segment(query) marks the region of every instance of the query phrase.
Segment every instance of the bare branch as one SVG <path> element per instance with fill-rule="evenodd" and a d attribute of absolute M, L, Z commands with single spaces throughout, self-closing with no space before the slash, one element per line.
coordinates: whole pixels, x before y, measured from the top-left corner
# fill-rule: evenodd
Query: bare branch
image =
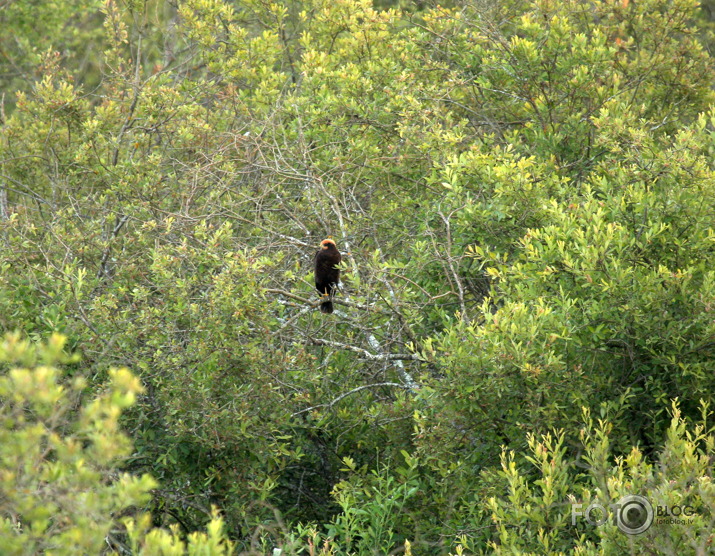
<path fill-rule="evenodd" d="M 407 385 L 409 389 L 413 391 L 419 389 L 419 385 L 414 380 L 410 374 L 405 369 L 402 358 L 396 358 L 395 363 L 398 373 L 402 379 Z M 380 350 L 380 345 L 376 338 L 372 334 L 368 334 L 368 342 L 373 349 Z M 423 361 L 420 357 L 415 356 L 413 360 Z"/>
<path fill-rule="evenodd" d="M 306 413 L 319 408 L 331 408 L 345 398 L 361 391 L 372 388 L 388 386 L 405 389 L 410 389 L 410 387 L 398 383 L 390 382 L 384 382 L 380 383 L 370 384 L 357 387 L 342 394 L 327 404 L 318 404 L 291 414 L 291 417 L 295 417 L 304 413 Z"/>
<path fill-rule="evenodd" d="M 309 305 L 312 307 L 316 307 L 321 303 L 321 299 L 313 300 L 305 298 L 288 291 L 279 289 L 269 288 L 263 290 L 270 294 L 271 293 L 285 296 Z M 366 311 L 385 313 L 374 306 L 361 304 L 337 298 L 333 298 L 333 303 L 350 307 L 352 307 Z"/>
<path fill-rule="evenodd" d="M 453 263 L 453 258 L 451 253 L 452 247 L 452 241 L 450 219 L 454 213 L 463 208 L 464 207 L 459 207 L 446 216 L 439 209 L 438 213 L 445 226 L 446 232 L 446 260 L 453 279 L 458 291 L 458 296 L 460 304 L 462 321 L 469 325 L 470 320 L 468 316 L 465 301 L 465 291 L 460 278 Z"/>
<path fill-rule="evenodd" d="M 373 361 L 399 361 L 406 360 L 423 362 L 427 362 L 416 354 L 400 354 L 382 353 L 374 354 L 360 347 L 324 339 L 313 338 L 309 340 L 311 345 L 322 345 L 350 351 L 357 353 L 366 359 Z"/>
<path fill-rule="evenodd" d="M 133 122 L 135 110 L 141 94 L 142 90 L 140 82 L 140 73 L 142 49 L 142 35 L 139 34 L 136 58 L 134 90 L 133 98 L 125 120 L 120 130 L 116 139 L 116 146 L 112 158 L 112 166 L 117 166 L 119 158 L 120 148 L 121 142 L 125 133 L 130 129 Z"/>

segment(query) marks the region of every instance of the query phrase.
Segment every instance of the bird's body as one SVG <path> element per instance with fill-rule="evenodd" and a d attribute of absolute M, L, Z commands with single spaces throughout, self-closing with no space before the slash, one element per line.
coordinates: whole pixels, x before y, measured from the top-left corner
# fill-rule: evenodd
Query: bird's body
<path fill-rule="evenodd" d="M 337 267 L 341 261 L 341 255 L 332 239 L 326 239 L 321 242 L 321 247 L 315 255 L 315 285 L 323 300 L 320 305 L 321 312 L 326 313 L 333 313 L 333 308 L 332 299 L 339 282 L 340 275 L 340 271 Z"/>

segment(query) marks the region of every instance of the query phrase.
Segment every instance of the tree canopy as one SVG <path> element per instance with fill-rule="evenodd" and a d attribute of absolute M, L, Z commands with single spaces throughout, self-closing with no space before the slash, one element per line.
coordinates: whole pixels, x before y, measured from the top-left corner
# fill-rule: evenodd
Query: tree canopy
<path fill-rule="evenodd" d="M 458 0 L 444 3 L 353 0 L 114 0 L 84 1 L 0 3 L 0 72 L 0 333 L 0 544 L 8 554 L 267 554 L 615 554 L 705 554 L 712 550 L 715 501 L 711 404 L 715 390 L 715 69 L 709 4 L 688 0 Z M 599 527 L 574 517 L 574 507 L 614 504 L 628 494 L 646 497 L 655 509 L 691 506 L 689 519 L 658 522 L 639 535 L 625 535 L 611 519 Z M 333 315 L 319 313 L 312 260 L 321 240 L 331 235 L 343 253 Z"/>

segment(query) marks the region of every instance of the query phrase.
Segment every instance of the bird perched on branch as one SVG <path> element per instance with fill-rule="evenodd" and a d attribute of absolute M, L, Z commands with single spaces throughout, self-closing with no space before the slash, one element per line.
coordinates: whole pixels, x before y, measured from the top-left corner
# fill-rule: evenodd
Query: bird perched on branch
<path fill-rule="evenodd" d="M 337 267 L 341 261 L 341 255 L 332 239 L 326 239 L 320 242 L 321 247 L 315 255 L 315 282 L 316 288 L 320 294 L 322 299 L 320 306 L 321 312 L 329 314 L 333 312 L 333 306 L 332 299 L 339 283 L 340 271 Z"/>

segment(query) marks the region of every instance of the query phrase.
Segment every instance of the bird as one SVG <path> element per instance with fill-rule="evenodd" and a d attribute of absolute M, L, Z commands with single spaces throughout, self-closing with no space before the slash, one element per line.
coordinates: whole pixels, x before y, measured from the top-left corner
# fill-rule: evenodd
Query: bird
<path fill-rule="evenodd" d="M 329 314 L 333 312 L 333 306 L 332 299 L 339 283 L 340 271 L 337 267 L 341 261 L 341 255 L 337 248 L 336 244 L 331 238 L 321 240 L 320 247 L 315 256 L 315 269 L 314 274 L 316 287 L 322 299 L 320 306 L 321 313 Z"/>

